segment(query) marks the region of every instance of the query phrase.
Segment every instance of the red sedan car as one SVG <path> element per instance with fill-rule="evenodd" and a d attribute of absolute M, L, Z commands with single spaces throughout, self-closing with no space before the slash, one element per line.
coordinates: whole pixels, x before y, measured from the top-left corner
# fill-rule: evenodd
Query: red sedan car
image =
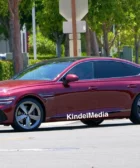
<path fill-rule="evenodd" d="M 103 122 L 106 119 L 110 119 L 129 118 L 134 124 L 140 124 L 140 66 L 131 62 L 125 60 L 102 57 L 98 58 L 94 57 L 78 57 L 74 58 L 65 58 L 57 59 L 36 64 L 26 69 L 22 72 L 10 79 L 12 80 L 0 82 L 0 125 L 11 125 L 15 130 L 22 131 L 31 131 L 36 129 L 44 122 L 59 121 L 80 120 L 85 124 L 89 126 L 96 126 Z"/>

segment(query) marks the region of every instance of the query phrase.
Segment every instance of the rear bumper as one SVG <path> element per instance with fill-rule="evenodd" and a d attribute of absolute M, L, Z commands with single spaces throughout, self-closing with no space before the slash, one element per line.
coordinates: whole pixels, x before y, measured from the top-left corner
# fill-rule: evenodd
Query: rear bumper
<path fill-rule="evenodd" d="M 8 119 L 4 112 L 1 110 L 0 111 L 0 122 L 3 122 L 7 120 Z"/>

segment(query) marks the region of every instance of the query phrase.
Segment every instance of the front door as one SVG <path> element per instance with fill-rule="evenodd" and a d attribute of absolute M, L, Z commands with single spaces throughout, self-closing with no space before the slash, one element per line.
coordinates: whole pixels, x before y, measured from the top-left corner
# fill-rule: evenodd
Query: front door
<path fill-rule="evenodd" d="M 75 74 L 79 77 L 79 81 L 69 83 L 69 87 L 66 87 L 64 86 L 62 81 L 61 80 L 55 84 L 54 83 L 54 88 L 52 88 L 54 95 L 53 99 L 49 99 L 51 100 L 48 102 L 49 109 L 51 112 L 53 118 L 67 118 L 67 115 L 77 115 L 82 114 L 80 115 L 87 114 L 87 112 L 94 112 L 97 108 L 99 106 L 98 101 L 96 98 L 96 97 L 98 93 L 98 80 L 94 80 L 93 77 L 93 63 L 91 62 L 85 62 L 77 65 L 70 70 L 64 75 L 71 74 Z"/>

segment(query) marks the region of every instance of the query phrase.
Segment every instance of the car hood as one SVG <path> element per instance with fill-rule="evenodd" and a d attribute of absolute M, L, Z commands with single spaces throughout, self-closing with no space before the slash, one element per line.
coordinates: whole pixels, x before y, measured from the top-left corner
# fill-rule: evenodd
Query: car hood
<path fill-rule="evenodd" d="M 52 83 L 52 81 L 50 81 L 44 80 L 46 81 L 42 80 L 44 81 L 34 80 L 9 80 L 5 81 L 1 81 L 0 84 L 0 91 L 4 90 L 4 89 L 8 90 L 13 89 L 21 88 L 33 86 L 42 85 L 48 83 Z"/>

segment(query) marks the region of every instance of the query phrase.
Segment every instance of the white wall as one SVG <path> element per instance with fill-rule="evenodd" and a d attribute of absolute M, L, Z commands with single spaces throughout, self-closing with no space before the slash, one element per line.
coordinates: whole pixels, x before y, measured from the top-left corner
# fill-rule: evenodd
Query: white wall
<path fill-rule="evenodd" d="M 8 41 L 4 40 L 0 40 L 0 53 L 5 53 L 9 52 L 9 45 Z"/>
<path fill-rule="evenodd" d="M 23 52 L 27 52 L 27 34 L 25 25 L 24 25 L 21 31 L 21 51 Z M 7 39 L 7 41 L 5 40 L 1 40 L 0 38 L 0 53 L 8 53 L 9 51 L 9 44 Z"/>

